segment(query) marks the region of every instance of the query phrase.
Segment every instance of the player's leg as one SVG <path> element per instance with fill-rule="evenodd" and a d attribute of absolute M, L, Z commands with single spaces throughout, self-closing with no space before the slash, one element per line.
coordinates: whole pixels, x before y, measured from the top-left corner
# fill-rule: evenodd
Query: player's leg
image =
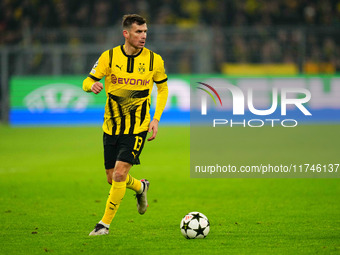
<path fill-rule="evenodd" d="M 119 137 L 115 135 L 111 135 L 107 134 L 104 132 L 103 136 L 104 156 L 105 167 L 107 176 L 107 180 L 109 184 L 112 184 L 112 180 L 113 174 L 115 168 L 117 157 L 119 151 L 118 140 Z M 108 234 L 109 232 L 109 225 L 106 224 L 100 221 L 95 227 L 95 229 L 88 235 L 101 235 Z M 111 190 L 110 189 L 109 197 L 111 193 Z M 112 189 L 114 187 L 112 185 L 111 189 Z"/>
<path fill-rule="evenodd" d="M 143 191 L 143 183 L 139 180 L 135 178 L 129 174 L 128 174 L 126 178 L 126 188 L 133 190 L 138 194 L 141 194 Z M 112 169 L 106 169 L 107 182 L 110 184 L 112 184 L 112 180 L 114 169 L 115 168 L 110 168 Z"/>
<path fill-rule="evenodd" d="M 104 142 L 104 150 L 105 166 L 106 170 L 107 182 L 111 185 L 116 162 L 118 154 L 118 148 L 117 144 L 118 140 L 117 141 L 117 136 L 111 136 L 104 133 L 103 144 Z M 128 174 L 126 180 L 126 188 L 134 190 L 137 194 L 139 194 L 143 192 L 143 186 L 140 180 L 137 179 Z M 132 163 L 133 159 L 132 157 L 131 159 L 127 159 Z M 132 144 L 130 144 L 131 148 Z M 131 138 L 134 139 L 134 137 Z M 133 150 L 133 148 L 130 149 Z"/>
<path fill-rule="evenodd" d="M 111 185 L 112 184 L 112 180 L 114 169 L 115 168 L 109 168 L 111 169 L 106 169 L 107 182 Z"/>
<path fill-rule="evenodd" d="M 146 194 L 149 187 L 149 182 L 146 180 L 139 181 L 131 176 L 128 176 L 129 171 L 133 164 L 139 164 L 139 156 L 142 150 L 146 136 L 146 132 L 136 135 L 124 135 L 119 138 L 116 136 L 111 136 L 104 133 L 104 145 L 105 167 L 107 170 L 109 184 L 110 182 L 110 175 L 112 176 L 111 181 L 112 185 L 109 197 L 107 201 L 105 213 L 103 218 L 96 226 L 94 230 L 89 235 L 99 235 L 108 234 L 109 226 L 119 207 L 120 203 L 124 196 L 127 186 L 128 186 L 137 192 L 136 199 L 137 197 L 137 209 L 140 214 L 144 214 L 148 206 Z"/>
<path fill-rule="evenodd" d="M 130 169 L 133 166 L 129 163 L 121 161 L 116 161 L 116 165 L 115 165 L 112 177 L 112 184 L 109 195 L 106 204 L 105 212 L 103 217 L 100 222 L 96 225 L 95 229 L 89 235 L 101 235 L 108 234 L 109 227 L 119 208 L 121 202 L 125 194 L 126 190 L 126 178 Z"/>
<path fill-rule="evenodd" d="M 143 191 L 143 185 L 141 181 L 142 180 L 139 180 L 135 178 L 129 174 L 128 173 L 126 180 L 126 186 L 127 188 L 132 190 L 136 192 L 138 194 L 142 193 Z"/>
<path fill-rule="evenodd" d="M 131 150 L 121 154 L 122 155 L 118 155 L 118 158 L 125 158 L 126 161 L 130 162 L 134 165 L 140 164 L 139 157 L 143 149 L 147 133 L 148 132 L 143 132 L 132 136 L 128 136 L 124 141 L 125 144 L 130 146 Z M 148 205 L 147 198 L 147 194 L 150 184 L 147 179 L 139 181 L 128 174 L 127 179 L 127 187 L 132 189 L 136 192 L 137 204 L 137 209 L 140 214 L 144 214 L 146 212 Z"/>
<path fill-rule="evenodd" d="M 119 144 L 123 149 L 119 151 L 117 156 L 117 160 L 130 163 L 132 165 L 136 165 L 140 164 L 139 157 L 142 151 L 147 133 L 146 131 L 138 134 L 128 135 L 122 136 L 119 140 Z M 131 175 L 127 174 L 126 181 L 127 184 L 126 187 L 132 189 L 136 192 L 137 204 L 137 209 L 140 214 L 144 214 L 146 211 L 148 206 L 147 199 L 147 192 L 149 188 L 150 183 L 146 180 L 142 180 L 140 181 L 132 177 Z"/>
<path fill-rule="evenodd" d="M 137 209 L 140 214 L 144 214 L 145 213 L 148 206 L 147 199 L 147 192 L 150 184 L 148 180 L 139 180 L 135 178 L 128 173 L 126 179 L 126 188 L 134 190 L 136 193 L 137 205 Z M 114 172 L 114 168 L 106 170 L 107 178 L 109 184 L 112 184 L 112 177 Z"/>
<path fill-rule="evenodd" d="M 106 205 L 106 209 L 103 217 L 101 221 L 107 225 L 110 225 L 116 213 L 125 194 L 126 190 L 126 178 L 130 169 L 131 169 L 132 165 L 129 163 L 121 161 L 117 161 L 114 169 L 112 181 L 112 184 L 109 196 Z"/>
<path fill-rule="evenodd" d="M 106 171 L 107 181 L 110 184 L 112 184 L 112 180 L 115 164 L 116 166 L 117 157 L 119 152 L 118 141 L 119 136 L 106 134 L 105 131 L 103 137 L 104 157 L 104 163 Z"/>

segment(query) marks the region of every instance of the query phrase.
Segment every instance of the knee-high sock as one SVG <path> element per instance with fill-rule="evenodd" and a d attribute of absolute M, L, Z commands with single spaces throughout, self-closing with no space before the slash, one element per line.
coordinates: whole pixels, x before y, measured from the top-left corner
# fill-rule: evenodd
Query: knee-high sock
<path fill-rule="evenodd" d="M 136 179 L 129 174 L 128 173 L 126 180 L 126 188 L 132 189 L 133 190 L 138 193 L 139 193 L 143 190 L 141 190 L 142 186 L 142 184 L 140 180 Z"/>
<path fill-rule="evenodd" d="M 121 182 L 118 182 L 112 181 L 112 184 L 109 196 L 106 205 L 106 207 L 104 215 L 102 219 L 102 222 L 109 225 L 112 221 L 116 213 L 125 194 L 126 190 L 126 183 L 125 181 Z"/>

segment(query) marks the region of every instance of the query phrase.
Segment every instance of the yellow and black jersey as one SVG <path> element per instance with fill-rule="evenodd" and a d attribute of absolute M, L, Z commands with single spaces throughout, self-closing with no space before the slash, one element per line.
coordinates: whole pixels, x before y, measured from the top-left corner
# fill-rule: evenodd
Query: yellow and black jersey
<path fill-rule="evenodd" d="M 83 89 L 88 92 L 91 92 L 91 87 L 95 81 L 100 81 L 105 75 L 105 90 L 107 97 L 105 109 L 103 128 L 104 132 L 108 134 L 136 134 L 148 130 L 150 119 L 150 107 L 151 93 L 154 81 L 156 83 L 158 90 L 156 109 L 154 118 L 159 120 L 166 104 L 168 94 L 167 81 L 167 75 L 165 74 L 164 63 L 160 55 L 159 55 L 144 47 L 137 55 L 127 55 L 124 50 L 124 46 L 122 45 L 109 50 L 105 51 L 100 57 L 93 67 L 88 77 L 83 81 Z"/>

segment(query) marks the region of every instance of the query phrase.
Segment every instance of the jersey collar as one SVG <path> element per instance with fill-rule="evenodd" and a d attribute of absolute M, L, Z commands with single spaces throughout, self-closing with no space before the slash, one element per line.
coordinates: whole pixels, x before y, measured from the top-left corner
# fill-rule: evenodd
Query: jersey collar
<path fill-rule="evenodd" d="M 121 45 L 121 50 L 123 54 L 127 57 L 132 58 L 139 56 L 142 52 L 144 48 L 144 46 L 139 53 L 135 55 L 127 55 L 125 51 L 124 50 L 123 45 Z"/>

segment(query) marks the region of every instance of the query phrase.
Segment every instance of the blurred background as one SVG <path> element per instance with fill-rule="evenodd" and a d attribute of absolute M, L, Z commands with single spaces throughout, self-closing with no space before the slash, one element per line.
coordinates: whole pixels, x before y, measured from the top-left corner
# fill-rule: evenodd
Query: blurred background
<path fill-rule="evenodd" d="M 340 0 L 279 0 L 275 1 L 263 0 L 144 0 L 132 1 L 114 0 L 109 1 L 99 0 L 68 1 L 64 0 L 2 0 L 0 4 L 1 121 L 14 123 L 18 119 L 35 109 L 41 114 L 45 111 L 62 112 L 65 107 L 41 98 L 40 94 L 26 98 L 28 94 L 46 85 L 65 81 L 65 75 L 74 80 L 73 85 L 78 87 L 102 52 L 124 42 L 121 31 L 121 17 L 127 13 L 137 13 L 147 18 L 149 32 L 146 46 L 161 55 L 165 61 L 167 73 L 177 78 L 181 75 L 189 74 L 232 75 L 240 77 L 252 75 L 267 77 L 269 75 L 288 75 L 292 76 L 307 75 L 329 75 L 333 77 L 340 71 Z M 177 81 L 170 104 L 178 108 L 185 99 L 175 96 L 182 94 L 184 89 Z M 55 94 L 56 102 L 64 96 Z M 44 77 L 44 82 L 36 84 L 40 77 Z M 180 77 L 182 83 L 188 81 Z M 185 105 L 181 110 L 188 110 Z"/>

